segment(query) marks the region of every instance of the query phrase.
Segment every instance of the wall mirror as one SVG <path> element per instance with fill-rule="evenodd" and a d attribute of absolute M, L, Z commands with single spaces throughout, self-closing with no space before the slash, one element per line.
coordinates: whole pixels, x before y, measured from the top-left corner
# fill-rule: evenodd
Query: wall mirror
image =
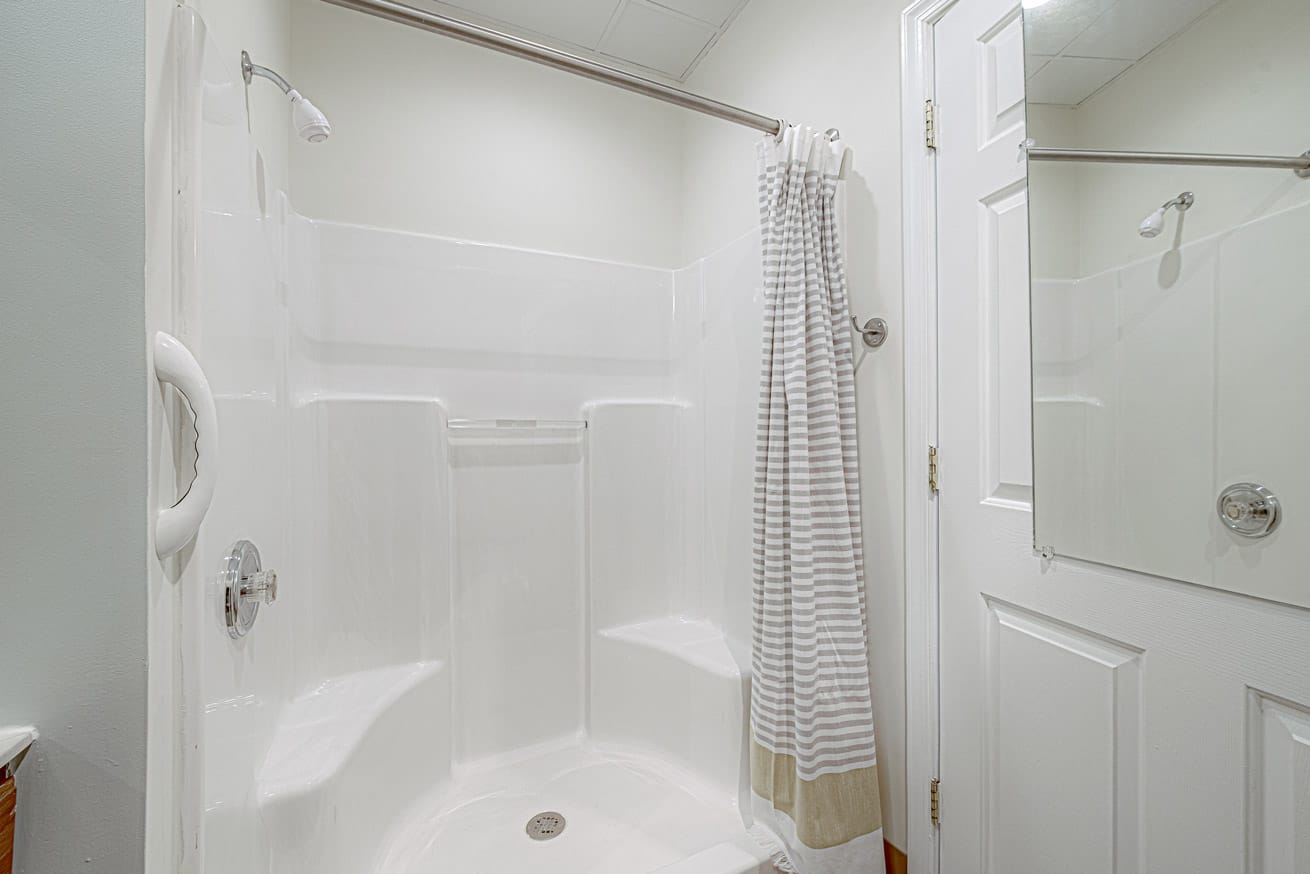
<path fill-rule="evenodd" d="M 1035 545 L 1055 554 L 1310 607 L 1310 468 L 1301 457 L 1310 431 L 1310 169 L 1310 2 L 1295 0 L 1024 0 L 1031 253 Z"/>

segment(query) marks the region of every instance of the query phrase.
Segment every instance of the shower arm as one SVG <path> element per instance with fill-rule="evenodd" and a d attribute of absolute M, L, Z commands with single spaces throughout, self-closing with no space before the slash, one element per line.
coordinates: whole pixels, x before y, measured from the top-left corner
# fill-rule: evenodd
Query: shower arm
<path fill-rule="evenodd" d="M 274 70 L 253 63 L 247 51 L 243 51 L 241 55 L 241 67 L 243 79 L 247 85 L 251 84 L 253 78 L 257 76 L 265 78 L 271 81 L 276 85 L 286 94 L 290 94 L 292 87 L 288 81 Z"/>
<path fill-rule="evenodd" d="M 247 88 L 247 111 L 249 111 L 248 94 L 249 87 L 256 76 L 267 79 L 272 82 L 289 98 L 293 125 L 298 135 L 309 143 L 319 143 L 324 141 L 331 135 L 331 125 L 326 116 L 309 100 L 293 88 L 285 78 L 275 71 L 253 63 L 247 51 L 242 50 L 241 55 L 241 68 L 242 76 Z"/>
<path fill-rule="evenodd" d="M 1179 212 L 1186 212 L 1193 204 L 1195 199 L 1193 192 L 1187 191 L 1161 205 L 1160 210 L 1166 210 L 1170 208 L 1177 208 Z"/>

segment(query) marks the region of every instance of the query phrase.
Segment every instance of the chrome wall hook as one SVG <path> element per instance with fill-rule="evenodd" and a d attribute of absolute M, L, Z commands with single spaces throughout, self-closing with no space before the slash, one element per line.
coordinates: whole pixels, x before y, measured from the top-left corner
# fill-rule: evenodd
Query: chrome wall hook
<path fill-rule="evenodd" d="M 856 317 L 851 316 L 851 322 L 853 327 L 861 336 L 864 343 L 867 347 L 876 349 L 883 345 L 887 337 L 888 331 L 888 326 L 885 320 L 881 318 L 870 318 L 861 329 Z"/>

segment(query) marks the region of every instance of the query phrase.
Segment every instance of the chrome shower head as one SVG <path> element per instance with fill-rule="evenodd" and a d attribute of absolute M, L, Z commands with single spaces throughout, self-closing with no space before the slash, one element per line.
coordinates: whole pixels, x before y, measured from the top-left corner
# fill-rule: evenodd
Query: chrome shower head
<path fill-rule="evenodd" d="M 1162 232 L 1167 211 L 1171 208 L 1175 208 L 1181 213 L 1189 209 L 1194 204 L 1194 196 L 1192 192 L 1184 192 L 1177 197 L 1163 204 L 1143 220 L 1138 227 L 1138 234 L 1145 238 L 1154 238 Z"/>
<path fill-rule="evenodd" d="M 290 99 L 292 107 L 292 121 L 298 135 L 307 142 L 316 143 L 325 141 L 331 135 L 331 126 L 325 115 L 310 101 L 293 88 L 285 78 L 271 69 L 254 64 L 247 51 L 241 53 L 241 68 L 244 81 L 248 86 L 256 76 L 268 79 L 280 88 Z"/>

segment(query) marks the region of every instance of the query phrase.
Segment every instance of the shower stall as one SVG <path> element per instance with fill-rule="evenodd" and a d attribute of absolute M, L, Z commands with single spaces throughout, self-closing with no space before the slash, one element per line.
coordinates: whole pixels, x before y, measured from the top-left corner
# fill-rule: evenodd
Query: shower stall
<path fill-rule="evenodd" d="M 213 477 L 213 501 L 194 542 L 182 551 L 182 773 L 186 871 L 293 874 L 550 871 L 745 874 L 771 868 L 744 823 L 750 624 L 750 483 L 760 316 L 758 236 L 753 235 L 681 270 L 659 269 L 313 219 L 270 185 L 249 127 L 240 46 L 218 45 L 195 10 L 179 6 L 173 26 L 176 113 L 174 326 L 209 378 L 218 420 L 217 456 L 195 465 Z M 178 433 L 183 469 L 196 436 Z M 185 432 L 191 419 L 177 402 L 173 424 Z M 731 293 L 703 294 L 708 281 Z"/>

